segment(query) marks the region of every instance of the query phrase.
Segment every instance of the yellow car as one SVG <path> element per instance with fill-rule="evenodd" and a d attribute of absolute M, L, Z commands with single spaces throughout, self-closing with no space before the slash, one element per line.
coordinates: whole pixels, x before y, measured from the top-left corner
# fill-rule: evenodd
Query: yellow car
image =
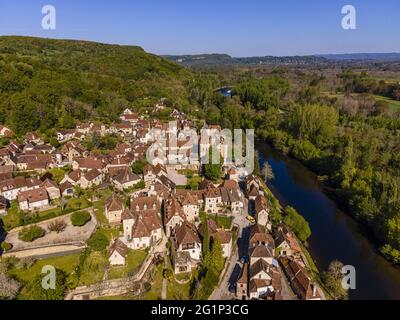
<path fill-rule="evenodd" d="M 246 218 L 249 222 L 254 223 L 255 223 L 255 219 L 251 216 L 247 216 Z"/>

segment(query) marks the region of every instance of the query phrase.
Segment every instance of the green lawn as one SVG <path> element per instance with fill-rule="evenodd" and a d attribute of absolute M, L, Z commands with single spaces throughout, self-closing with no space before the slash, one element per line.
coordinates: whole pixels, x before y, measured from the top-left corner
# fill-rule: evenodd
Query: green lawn
<path fill-rule="evenodd" d="M 75 210 L 81 210 L 90 207 L 90 201 L 84 196 L 82 196 L 78 198 L 72 198 L 68 200 L 66 207 L 66 209 Z"/>
<path fill-rule="evenodd" d="M 167 291 L 167 300 L 188 300 L 190 299 L 190 295 L 191 281 L 190 281 L 186 284 L 181 285 L 174 281 L 172 282 L 168 282 Z"/>
<path fill-rule="evenodd" d="M 190 189 L 194 190 L 198 190 L 199 184 L 201 183 L 202 179 L 202 177 L 198 175 L 197 175 L 188 179 L 187 184 L 190 188 Z"/>
<path fill-rule="evenodd" d="M 163 275 L 162 275 L 164 267 L 164 266 L 165 265 L 161 264 L 160 265 L 155 267 L 153 270 L 153 277 L 151 285 L 151 289 L 142 296 L 140 298 L 143 300 L 157 300 L 161 299 L 162 283 L 163 279 Z"/>
<path fill-rule="evenodd" d="M 389 108 L 393 111 L 400 109 L 400 101 L 395 100 L 384 97 L 378 95 L 374 95 L 374 98 L 378 101 L 385 101 L 389 104 Z"/>
<path fill-rule="evenodd" d="M 230 230 L 232 226 L 233 217 L 228 217 L 217 215 L 207 215 L 208 219 L 213 219 L 217 224 L 219 228 L 224 228 Z"/>
<path fill-rule="evenodd" d="M 118 267 L 110 267 L 109 274 L 109 279 L 115 279 L 124 278 L 129 276 L 132 275 L 138 271 L 140 267 L 143 263 L 147 255 L 147 252 L 143 250 L 130 250 L 129 248 L 126 260 L 126 266 Z"/>
<path fill-rule="evenodd" d="M 68 274 L 70 274 L 74 271 L 77 266 L 79 262 L 79 258 L 80 254 L 74 254 L 56 257 L 45 259 L 37 260 L 34 265 L 30 268 L 25 270 L 21 269 L 12 268 L 9 272 L 9 274 L 15 276 L 19 280 L 25 282 L 29 282 L 33 280 L 36 276 L 41 274 L 41 269 L 42 271 L 43 266 L 50 265 L 55 267 L 64 271 Z"/>
<path fill-rule="evenodd" d="M 79 286 L 90 285 L 102 281 L 105 271 L 108 265 L 108 260 L 105 253 L 101 252 L 91 252 L 87 258 L 84 263 L 79 281 Z"/>
<path fill-rule="evenodd" d="M 378 95 L 372 95 L 375 99 L 377 101 L 384 101 L 388 102 L 390 110 L 395 111 L 400 108 L 400 101 L 395 100 Z M 330 97 L 331 98 L 340 98 L 344 96 L 343 93 L 334 93 L 334 94 L 327 92 L 325 92 L 326 96 Z M 358 95 L 355 93 L 351 94 L 354 95 Z"/>
<path fill-rule="evenodd" d="M 17 201 L 12 201 L 11 203 L 11 207 L 7 210 L 7 214 L 1 218 L 4 224 L 4 228 L 7 230 L 10 230 L 14 228 L 19 226 L 21 222 L 20 223 L 20 218 L 19 209 Z"/>
<path fill-rule="evenodd" d="M 11 268 L 8 272 L 8 274 L 16 278 L 23 285 L 21 290 L 17 298 L 23 300 L 29 299 L 31 295 L 29 291 L 29 285 L 37 276 L 42 274 L 41 272 L 43 267 L 47 265 L 53 266 L 58 269 L 63 270 L 68 275 L 67 282 L 72 286 L 76 286 L 76 278 L 74 275 L 74 271 L 79 263 L 79 258 L 80 254 L 73 254 L 69 255 L 38 260 L 33 266 L 27 269 L 18 269 L 15 267 Z"/>
<path fill-rule="evenodd" d="M 94 202 L 93 205 L 94 210 L 96 217 L 101 224 L 104 225 L 108 225 L 108 221 L 104 213 L 104 208 L 106 200 L 111 196 L 112 192 L 109 190 L 102 190 L 100 193 L 100 195 L 99 200 Z"/>

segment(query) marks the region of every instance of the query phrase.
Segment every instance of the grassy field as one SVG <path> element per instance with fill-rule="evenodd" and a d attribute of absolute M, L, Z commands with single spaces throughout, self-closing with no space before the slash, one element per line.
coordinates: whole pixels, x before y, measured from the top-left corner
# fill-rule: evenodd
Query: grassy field
<path fill-rule="evenodd" d="M 400 109 L 400 101 L 395 100 L 391 99 L 376 95 L 374 95 L 374 98 L 378 101 L 385 101 L 389 104 L 389 108 L 393 111 Z"/>
<path fill-rule="evenodd" d="M 116 279 L 128 277 L 131 273 L 133 273 L 138 270 L 143 263 L 147 255 L 147 252 L 142 250 L 128 250 L 128 252 L 126 260 L 126 266 L 118 267 L 111 267 L 109 271 L 109 279 Z"/>
<path fill-rule="evenodd" d="M 15 277 L 23 286 L 17 298 L 23 300 L 28 299 L 31 295 L 29 291 L 29 285 L 37 276 L 41 275 L 42 268 L 47 265 L 53 266 L 58 269 L 62 270 L 68 274 L 67 281 L 72 286 L 76 285 L 76 277 L 74 276 L 74 272 L 79 263 L 79 258 L 80 254 L 73 254 L 69 255 L 38 260 L 34 264 L 34 265 L 27 269 L 19 268 L 15 266 L 10 269 L 7 273 L 11 276 Z"/>
<path fill-rule="evenodd" d="M 42 270 L 43 266 L 50 265 L 55 267 L 64 271 L 68 274 L 71 274 L 79 264 L 79 254 L 73 254 L 57 257 L 45 259 L 37 260 L 33 266 L 27 269 L 22 269 L 12 268 L 9 272 L 9 274 L 16 277 L 20 281 L 25 282 L 29 282 L 33 280 L 36 276 L 40 275 Z"/>
<path fill-rule="evenodd" d="M 105 253 L 103 252 L 91 252 L 87 258 L 84 263 L 79 281 L 79 286 L 90 285 L 102 281 L 105 271 L 109 263 Z"/>
<path fill-rule="evenodd" d="M 399 109 L 400 109 L 400 101 L 395 100 L 378 95 L 372 95 L 376 101 L 385 101 L 388 103 L 389 107 L 390 110 L 395 111 Z M 324 94 L 329 97 L 332 98 L 341 98 L 344 96 L 343 93 L 334 93 L 325 92 Z M 358 95 L 356 94 L 352 94 L 353 96 Z"/>
<path fill-rule="evenodd" d="M 167 300 L 188 300 L 190 299 L 190 295 L 191 281 L 190 281 L 186 284 L 179 284 L 173 280 L 173 282 L 168 282 L 167 289 Z"/>

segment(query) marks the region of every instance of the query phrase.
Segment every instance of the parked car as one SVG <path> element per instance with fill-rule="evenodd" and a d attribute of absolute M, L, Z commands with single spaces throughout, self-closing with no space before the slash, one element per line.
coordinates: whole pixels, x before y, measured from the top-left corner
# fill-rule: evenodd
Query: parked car
<path fill-rule="evenodd" d="M 255 223 L 255 219 L 251 216 L 249 214 L 246 218 L 249 222 L 254 223 Z"/>

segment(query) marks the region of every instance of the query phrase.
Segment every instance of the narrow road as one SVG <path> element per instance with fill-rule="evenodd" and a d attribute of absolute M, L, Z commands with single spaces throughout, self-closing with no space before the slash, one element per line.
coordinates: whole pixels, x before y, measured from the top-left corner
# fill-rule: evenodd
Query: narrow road
<path fill-rule="evenodd" d="M 232 254 L 231 255 L 226 262 L 224 273 L 223 277 L 218 287 L 214 291 L 209 298 L 209 300 L 229 300 L 234 299 L 235 295 L 235 285 L 240 273 L 242 267 L 239 261 L 242 257 L 247 255 L 248 248 L 249 232 L 249 223 L 243 214 L 239 214 L 234 216 L 233 224 L 238 226 L 238 238 L 237 243 L 233 244 Z"/>
<path fill-rule="evenodd" d="M 166 300 L 167 298 L 167 278 L 166 280 L 163 276 L 162 287 L 161 298 L 162 300 Z M 164 267 L 166 268 L 168 267 L 167 262 L 167 257 L 168 256 L 164 257 Z"/>

